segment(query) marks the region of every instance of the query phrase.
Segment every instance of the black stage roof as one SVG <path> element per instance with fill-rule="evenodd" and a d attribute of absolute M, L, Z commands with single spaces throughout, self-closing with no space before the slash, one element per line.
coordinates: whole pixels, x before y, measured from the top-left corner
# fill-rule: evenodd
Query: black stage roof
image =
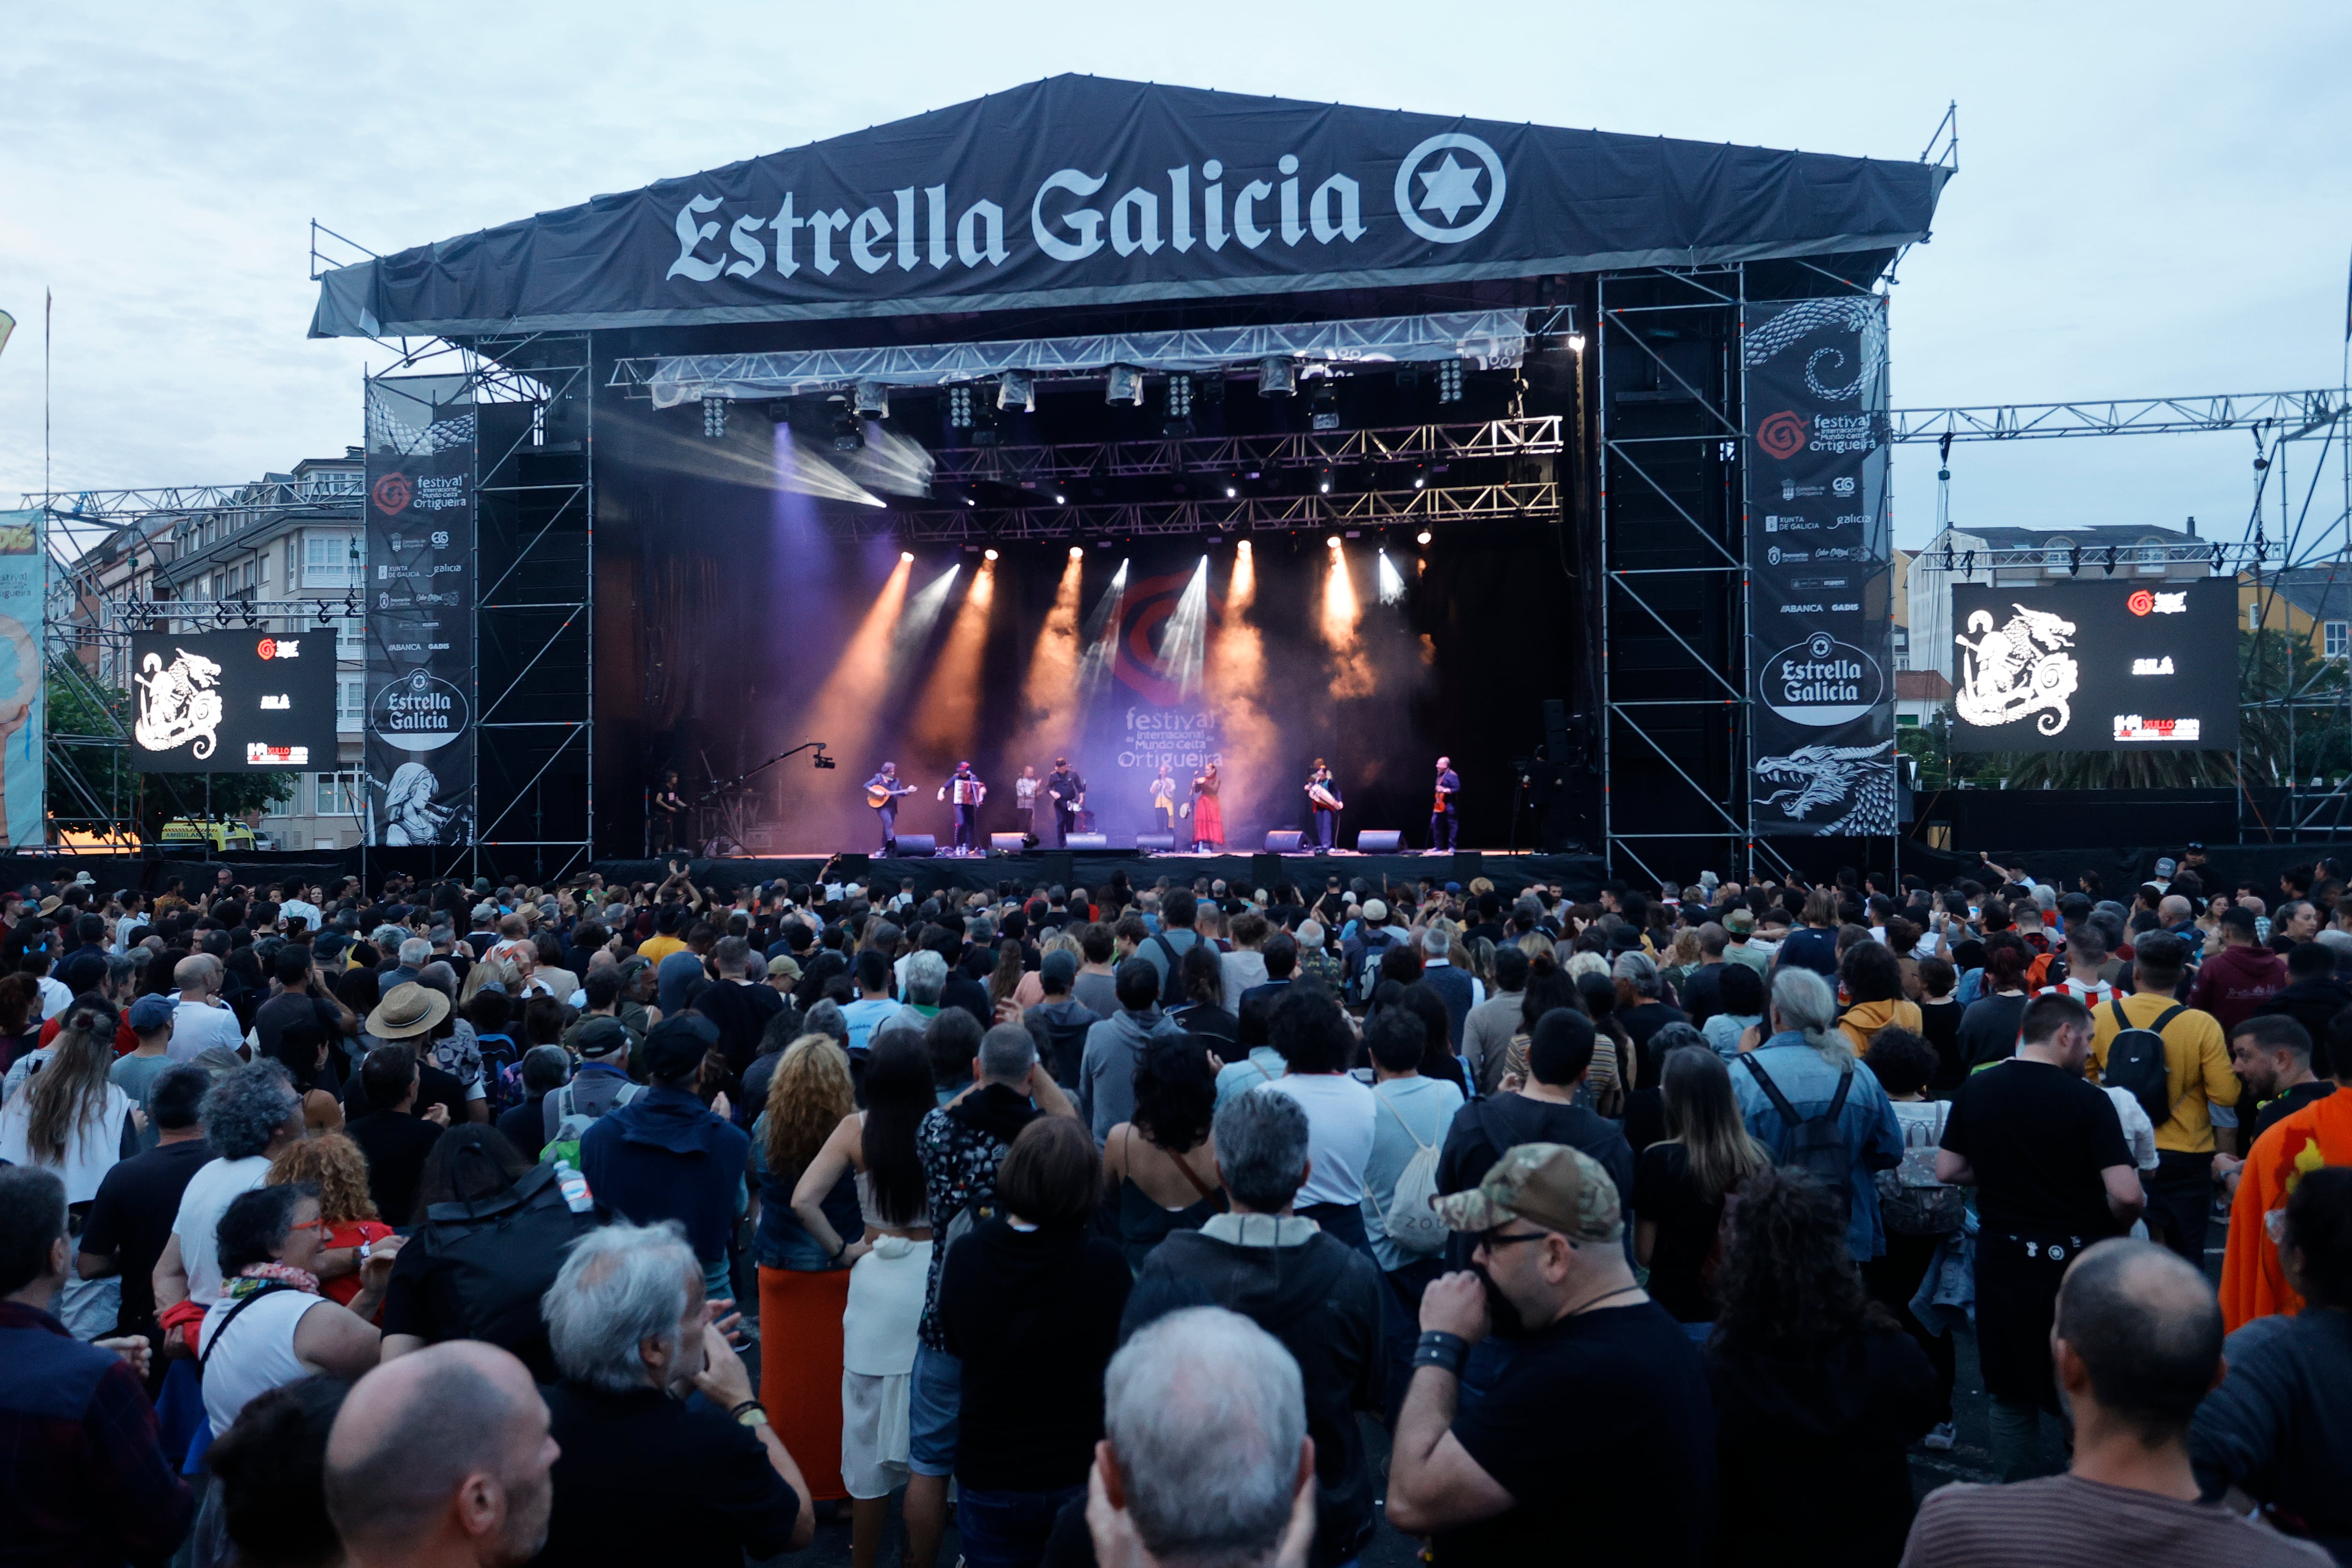
<path fill-rule="evenodd" d="M 1064 75 L 945 109 L 346 267 L 323 277 L 311 336 L 477 336 L 509 332 L 688 327 L 1152 303 L 1446 285 L 1650 266 L 1868 255 L 1926 238 L 1947 167 L 1454 118 Z"/>

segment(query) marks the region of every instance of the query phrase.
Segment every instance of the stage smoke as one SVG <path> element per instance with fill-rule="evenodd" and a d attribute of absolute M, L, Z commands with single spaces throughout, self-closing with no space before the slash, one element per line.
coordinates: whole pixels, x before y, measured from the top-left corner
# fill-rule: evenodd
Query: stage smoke
<path fill-rule="evenodd" d="M 771 472 L 757 481 L 776 489 L 819 498 L 879 507 L 887 504 L 821 455 L 796 443 L 788 424 L 774 425 Z"/>
<path fill-rule="evenodd" d="M 873 605 L 845 645 L 805 714 L 803 738 L 825 741 L 832 754 L 847 760 L 850 769 L 872 769 L 881 759 L 868 761 L 883 701 L 890 683 L 892 637 L 906 605 L 911 565 L 904 560 L 895 563 Z M 836 775 L 786 773 L 783 800 L 787 821 L 812 844 L 845 845 L 860 841 L 870 822 L 856 799 L 830 784 Z M 793 783 L 804 779 L 827 780 L 822 805 L 814 804 L 814 785 Z"/>
<path fill-rule="evenodd" d="M 1020 730 L 1007 756 L 1016 765 L 1034 752 L 1067 748 L 1075 742 L 1080 649 L 1079 611 L 1084 565 L 1084 550 L 1072 546 L 1053 604 L 1032 652 L 1024 688 L 1024 712 Z"/>
<path fill-rule="evenodd" d="M 882 493 L 913 497 L 929 497 L 935 462 L 931 454 L 919 443 L 871 420 L 865 425 L 866 445 L 846 459 L 848 475 L 857 483 Z"/>
<path fill-rule="evenodd" d="M 1108 680 L 1116 658 L 1116 646 L 1120 626 L 1120 612 L 1129 578 L 1129 562 L 1124 558 L 1087 623 L 1085 633 L 1086 651 L 1080 664 L 1077 682 L 1081 711 L 1097 696 Z"/>
<path fill-rule="evenodd" d="M 1377 581 L 1379 602 L 1384 605 L 1395 605 L 1402 601 L 1405 592 L 1405 584 L 1401 574 L 1383 549 L 1379 552 L 1377 562 Z"/>
<path fill-rule="evenodd" d="M 923 652 L 961 566 L 961 561 L 909 598 L 890 642 L 888 669 L 893 684 L 906 675 Z"/>
<path fill-rule="evenodd" d="M 1362 644 L 1360 634 L 1361 609 L 1344 549 L 1332 549 L 1326 576 L 1321 619 L 1321 635 L 1331 654 L 1331 697 L 1343 700 L 1370 697 L 1378 682 Z"/>
<path fill-rule="evenodd" d="M 982 697 L 982 672 L 996 572 L 995 563 L 984 562 L 977 572 L 931 668 L 916 705 L 914 743 L 919 756 L 945 767 L 971 752 Z"/>
<path fill-rule="evenodd" d="M 1223 756 L 1229 842 L 1243 842 L 1248 833 L 1258 831 L 1271 804 L 1285 797 L 1285 782 L 1275 774 L 1282 762 L 1280 732 L 1266 712 L 1265 657 L 1261 634 L 1250 619 L 1256 595 L 1256 570 L 1250 541 L 1238 541 L 1215 637 L 1209 650 L 1203 684 L 1218 716 Z"/>
<path fill-rule="evenodd" d="M 1159 652 L 1158 674 L 1176 684 L 1180 702 L 1200 692 L 1204 658 L 1207 614 L 1208 556 L 1202 555 L 1165 629 Z"/>

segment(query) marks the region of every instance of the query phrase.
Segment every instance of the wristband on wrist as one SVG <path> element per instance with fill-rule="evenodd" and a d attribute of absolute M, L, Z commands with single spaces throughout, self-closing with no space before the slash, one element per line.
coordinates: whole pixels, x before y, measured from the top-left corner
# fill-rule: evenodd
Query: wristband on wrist
<path fill-rule="evenodd" d="M 1434 1330 L 1421 1333 L 1412 1362 L 1412 1367 L 1433 1366 L 1458 1377 L 1467 1356 L 1469 1347 L 1467 1342 L 1460 1336 Z"/>

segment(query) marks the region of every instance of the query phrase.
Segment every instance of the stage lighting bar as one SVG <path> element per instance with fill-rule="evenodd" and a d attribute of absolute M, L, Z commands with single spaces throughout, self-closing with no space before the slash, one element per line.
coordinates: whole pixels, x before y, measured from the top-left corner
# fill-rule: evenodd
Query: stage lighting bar
<path fill-rule="evenodd" d="M 1024 412 L 1034 412 L 1035 408 L 1034 377 L 1031 373 L 1023 371 L 1006 371 L 999 380 L 996 405 L 1000 410 L 1018 408 Z"/>
<path fill-rule="evenodd" d="M 888 390 L 885 384 L 877 381 L 866 381 L 856 384 L 853 409 L 859 419 L 887 419 L 889 413 Z"/>
<path fill-rule="evenodd" d="M 1191 416 L 1193 398 L 1193 379 L 1190 373 L 1179 373 L 1170 374 L 1166 381 L 1166 402 L 1168 416 L 1171 419 L 1187 419 Z"/>
<path fill-rule="evenodd" d="M 1457 358 L 1437 362 L 1436 379 L 1439 403 L 1444 404 L 1458 403 L 1463 397 L 1464 377 L 1463 362 Z"/>
<path fill-rule="evenodd" d="M 705 397 L 702 401 L 703 433 L 706 437 L 716 439 L 724 437 L 726 432 L 729 399 L 716 395 Z"/>
<path fill-rule="evenodd" d="M 973 421 L 971 389 L 968 384 L 959 384 L 950 388 L 949 398 L 948 425 L 951 429 L 967 430 L 971 428 Z"/>
<path fill-rule="evenodd" d="M 1140 408 L 1145 399 L 1144 372 L 1136 367 L 1113 364 L 1107 373 L 1106 403 L 1112 405 L 1122 404 Z"/>
<path fill-rule="evenodd" d="M 1259 366 L 1259 393 L 1262 397 L 1291 396 L 1296 395 L 1298 368 L 1297 363 L 1287 358 L 1276 356 L 1261 360 Z"/>
<path fill-rule="evenodd" d="M 1560 503 L 1557 482 L 1535 481 L 1368 491 L 1320 496 L 1314 493 L 1139 502 L 1029 505 L 1003 510 L 952 507 L 911 511 L 846 509 L 826 519 L 829 531 L 852 539 L 899 536 L 937 542 L 1073 540 L 1203 534 L 1214 531 L 1365 530 L 1507 520 L 1557 520 Z"/>
<path fill-rule="evenodd" d="M 1145 477 L 1371 464 L 1403 460 L 1441 461 L 1556 456 L 1565 450 L 1564 420 L 1556 414 L 1508 419 L 1264 435 L 1182 437 L 1120 441 L 982 447 L 977 430 L 971 446 L 943 447 L 933 453 L 940 479 L 1036 485 L 1056 479 Z M 1197 397 L 1209 383 L 1195 387 Z"/>

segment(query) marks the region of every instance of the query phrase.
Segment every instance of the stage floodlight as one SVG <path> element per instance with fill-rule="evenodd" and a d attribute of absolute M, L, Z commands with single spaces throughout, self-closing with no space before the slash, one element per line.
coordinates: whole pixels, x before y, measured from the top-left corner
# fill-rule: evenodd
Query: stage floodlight
<path fill-rule="evenodd" d="M 1431 543 L 1433 536 L 1429 530 L 1423 529 L 1416 536 L 1416 542 L 1421 545 L 1425 546 Z"/>
<path fill-rule="evenodd" d="M 2103 570 L 2106 575 L 2112 576 L 2115 571 L 2116 563 L 2116 551 L 2115 546 L 2111 545 L 2106 549 Z M 1947 570 L 1949 564 L 1948 559 Z"/>
<path fill-rule="evenodd" d="M 971 389 L 968 384 L 960 384 L 950 387 L 949 395 L 948 424 L 950 429 L 969 430 L 973 424 Z"/>
<path fill-rule="evenodd" d="M 1188 419 L 1191 413 L 1193 395 L 1193 378 L 1189 373 L 1175 373 L 1169 375 L 1166 382 L 1166 406 L 1169 418 L 1175 420 Z"/>
<path fill-rule="evenodd" d="M 999 552 L 995 548 L 991 547 L 983 551 L 983 557 L 985 561 L 992 563 L 998 561 L 1000 557 Z"/>
<path fill-rule="evenodd" d="M 1145 397 L 1143 372 L 1136 367 L 1114 364 L 1108 370 L 1106 401 L 1109 405 L 1126 404 L 1131 406 L 1141 407 Z"/>
<path fill-rule="evenodd" d="M 1083 558 L 1083 548 L 1077 545 L 1074 545 L 1069 548 L 1068 554 L 1071 560 L 1076 561 Z"/>
<path fill-rule="evenodd" d="M 2071 544 L 2068 552 L 2068 573 L 2070 576 L 2078 575 L 2082 562 L 2082 552 L 2079 544 Z"/>
<path fill-rule="evenodd" d="M 1328 548 L 1335 552 L 1340 550 L 1342 546 L 1341 539 L 1337 535 L 1333 535 L 1327 538 L 1326 542 Z"/>
<path fill-rule="evenodd" d="M 1319 494 L 1328 495 L 1332 490 L 1333 472 L 1329 465 L 1326 464 L 1319 468 L 1318 474 L 1318 489 Z"/>
<path fill-rule="evenodd" d="M 1413 471 L 1412 489 L 1416 490 L 1424 489 L 1427 480 L 1427 473 L 1425 465 L 1415 464 Z"/>
<path fill-rule="evenodd" d="M 726 433 L 728 400 L 719 395 L 706 395 L 702 400 L 703 433 L 707 438 L 722 438 Z"/>
<path fill-rule="evenodd" d="M 1034 380 L 1031 373 L 1009 369 L 999 378 L 996 405 L 1000 410 L 1017 407 L 1025 412 L 1034 412 L 1035 407 Z"/>
<path fill-rule="evenodd" d="M 1259 393 L 1262 397 L 1294 396 L 1297 389 L 1297 367 L 1296 362 L 1286 357 L 1271 356 L 1261 361 L 1259 366 Z"/>
<path fill-rule="evenodd" d="M 1444 404 L 1458 403 L 1463 397 L 1464 375 L 1463 362 L 1457 358 L 1437 362 L 1436 377 L 1439 403 Z"/>
<path fill-rule="evenodd" d="M 1566 335 L 1566 345 L 1570 352 L 1580 355 L 1585 351 L 1586 342 L 1584 334 L 1580 331 L 1571 331 Z"/>
<path fill-rule="evenodd" d="M 1315 393 L 1310 402 L 1311 428 L 1317 432 L 1337 431 L 1340 426 L 1340 416 L 1335 390 L 1328 384 Z"/>
<path fill-rule="evenodd" d="M 884 419 L 888 417 L 889 411 L 887 389 L 878 381 L 867 380 L 857 383 L 853 406 L 855 414 L 861 419 Z"/>
<path fill-rule="evenodd" d="M 1053 499 L 1057 506 L 1066 505 L 1066 495 L 1057 491 L 1054 493 Z"/>
<path fill-rule="evenodd" d="M 837 452 L 856 452 L 865 447 L 865 435 L 860 422 L 843 406 L 835 415 L 833 421 L 833 447 Z"/>
<path fill-rule="evenodd" d="M 1227 500 L 1238 499 L 1238 486 L 1229 480 L 1224 487 L 1224 494 Z"/>
<path fill-rule="evenodd" d="M 915 558 L 912 552 L 901 551 L 900 561 L 904 563 L 911 563 Z"/>

